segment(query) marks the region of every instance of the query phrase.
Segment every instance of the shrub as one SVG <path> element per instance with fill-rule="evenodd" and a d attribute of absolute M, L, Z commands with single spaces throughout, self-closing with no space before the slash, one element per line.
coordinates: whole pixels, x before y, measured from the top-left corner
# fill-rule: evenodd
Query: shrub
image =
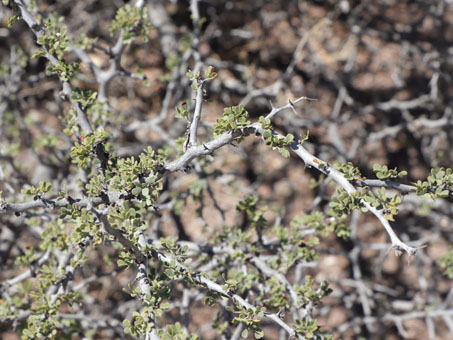
<path fill-rule="evenodd" d="M 355 22 L 364 32 L 343 38 L 349 49 L 328 55 L 338 42 L 330 20 L 320 20 L 301 35 L 290 53 L 282 53 L 285 38 L 298 16 L 294 4 L 271 31 L 280 36 L 281 55 L 265 45 L 277 63 L 286 63 L 276 78 L 266 71 L 266 58 L 261 54 L 255 66 L 245 64 L 244 54 L 260 53 L 253 44 L 267 45 L 249 31 L 230 27 L 237 6 L 244 6 L 246 22 L 261 12 L 264 33 L 272 10 L 280 2 L 271 2 L 259 9 L 250 4 L 211 2 L 134 2 L 115 9 L 115 4 L 101 1 L 97 9 L 88 1 L 52 3 L 3 0 L 10 26 L 0 47 L 9 54 L 1 63 L 0 216 L 2 227 L 2 274 L 0 316 L 4 332 L 14 332 L 23 339 L 134 338 L 154 339 L 243 338 L 278 338 L 321 339 L 369 337 L 382 338 L 396 331 L 409 338 L 404 321 L 422 319 L 423 331 L 435 338 L 439 316 L 450 326 L 452 289 L 446 288 L 452 275 L 453 254 L 445 240 L 450 227 L 453 192 L 450 146 L 452 118 L 438 85 L 452 90 L 449 76 L 439 83 L 448 62 L 441 59 L 430 76 L 427 94 L 409 82 L 402 93 L 382 94 L 378 100 L 360 98 L 360 91 L 370 96 L 374 90 L 346 77 L 361 75 L 359 39 L 369 45 L 371 25 Z M 420 45 L 401 34 L 393 44 L 383 38 L 378 43 L 390 52 L 394 44 L 404 53 L 406 44 Z M 343 1 L 334 10 L 355 21 L 348 1 Z M 419 153 L 414 161 L 406 154 L 399 160 L 388 150 L 393 148 Z M 309 98 L 292 89 L 297 81 L 311 83 L 303 88 Z M 345 77 L 337 77 L 333 69 L 345 61 Z M 309 13 L 324 5 L 304 1 Z M 442 253 L 422 249 L 440 244 Z M 278 105 L 262 103 L 263 97 L 278 101 Z M 428 61 L 416 60 L 424 72 Z M 426 109 L 433 110 L 430 117 L 419 116 Z M 441 43 L 428 46 L 435 54 Z M 388 115 L 398 115 L 394 126 Z M 339 16 L 336 25 L 348 25 Z M 269 79 L 260 79 L 259 72 L 264 72 Z M 240 40 L 240 52 L 232 46 Z M 440 272 L 446 274 L 437 286 Z"/>

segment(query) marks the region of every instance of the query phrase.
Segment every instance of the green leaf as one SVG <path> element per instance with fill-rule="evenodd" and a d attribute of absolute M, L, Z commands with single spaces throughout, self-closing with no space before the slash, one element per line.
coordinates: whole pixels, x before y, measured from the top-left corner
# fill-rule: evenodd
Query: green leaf
<path fill-rule="evenodd" d="M 254 334 L 255 339 L 260 339 L 264 337 L 264 331 L 260 329 L 260 330 L 255 331 Z"/>
<path fill-rule="evenodd" d="M 286 141 L 288 144 L 292 142 L 294 139 L 294 135 L 290 134 L 288 134 L 285 139 L 286 139 Z"/>
<path fill-rule="evenodd" d="M 132 189 L 132 193 L 134 196 L 138 196 L 142 191 L 143 190 L 139 187 L 136 187 Z"/>
<path fill-rule="evenodd" d="M 20 19 L 19 15 L 14 15 L 8 19 L 8 27 L 9 27 L 13 26 L 15 22 L 16 22 Z"/>
<path fill-rule="evenodd" d="M 288 150 L 284 148 L 279 148 L 279 151 L 283 157 L 288 158 L 290 157 L 290 154 Z"/>
<path fill-rule="evenodd" d="M 46 53 L 44 49 L 39 49 L 38 51 L 34 53 L 31 57 L 31 59 L 37 59 L 41 57 L 46 55 Z"/>

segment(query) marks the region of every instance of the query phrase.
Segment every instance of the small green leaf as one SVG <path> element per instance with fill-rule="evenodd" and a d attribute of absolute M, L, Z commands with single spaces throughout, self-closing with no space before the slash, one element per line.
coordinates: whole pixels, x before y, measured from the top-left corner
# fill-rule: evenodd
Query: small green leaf
<path fill-rule="evenodd" d="M 279 151 L 283 157 L 288 158 L 290 157 L 290 154 L 288 150 L 284 148 L 279 148 Z"/>
<path fill-rule="evenodd" d="M 264 331 L 260 329 L 260 330 L 255 331 L 254 334 L 255 339 L 260 339 L 264 337 Z"/>
<path fill-rule="evenodd" d="M 143 190 L 139 187 L 136 187 L 132 189 L 132 193 L 134 196 L 138 196 L 142 191 Z"/>
<path fill-rule="evenodd" d="M 46 55 L 46 53 L 44 49 L 39 49 L 38 51 L 34 53 L 31 57 L 31 59 L 37 59 L 41 57 Z"/>
<path fill-rule="evenodd" d="M 376 172 L 381 171 L 382 168 L 381 165 L 377 164 L 374 164 L 373 167 L 373 171 Z"/>
<path fill-rule="evenodd" d="M 294 139 L 294 135 L 290 134 L 288 134 L 285 139 L 286 139 L 286 141 L 288 144 L 292 142 Z"/>

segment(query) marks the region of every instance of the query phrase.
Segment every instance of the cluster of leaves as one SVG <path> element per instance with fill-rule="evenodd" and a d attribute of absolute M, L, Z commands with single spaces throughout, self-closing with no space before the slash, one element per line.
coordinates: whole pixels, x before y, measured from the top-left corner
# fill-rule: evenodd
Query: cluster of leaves
<path fill-rule="evenodd" d="M 385 165 L 374 164 L 373 169 L 373 170 L 376 174 L 376 177 L 382 180 L 401 178 L 407 175 L 407 171 L 402 171 L 398 172 L 397 168 L 391 169 L 390 169 Z"/>
<path fill-rule="evenodd" d="M 251 267 L 247 272 L 247 273 L 234 267 L 231 267 L 228 271 L 227 275 L 228 275 L 224 285 L 222 286 L 226 292 L 232 293 L 243 294 L 248 292 L 252 289 L 254 285 L 258 284 L 260 280 L 260 276 L 258 272 Z M 235 257 L 235 254 L 232 254 L 232 257 L 237 259 L 239 257 Z"/>
<path fill-rule="evenodd" d="M 175 324 L 168 325 L 163 329 L 158 330 L 158 335 L 161 340 L 197 340 L 200 338 L 196 335 L 189 335 L 184 332 L 180 323 L 176 322 Z"/>
<path fill-rule="evenodd" d="M 32 286 L 31 280 L 22 282 L 17 285 L 17 294 L 12 297 L 10 301 L 3 299 L 0 300 L 0 318 L 9 319 L 17 319 L 18 314 L 18 310 L 25 309 L 29 307 L 29 294 L 31 290 Z"/>
<path fill-rule="evenodd" d="M 375 195 L 372 190 L 368 190 L 366 196 L 363 198 L 374 207 L 383 211 L 384 215 L 387 220 L 394 221 L 394 216 L 398 214 L 398 207 L 402 202 L 401 196 L 395 193 L 392 197 L 388 197 L 385 187 L 381 187 L 383 188 L 377 189 L 377 195 Z"/>
<path fill-rule="evenodd" d="M 316 233 L 324 237 L 326 237 L 329 233 L 334 232 L 337 236 L 342 238 L 346 240 L 350 238 L 350 227 L 344 223 L 345 219 L 345 215 L 340 217 L 330 211 L 328 212 L 328 216 L 325 216 L 321 211 L 315 211 L 309 214 L 306 214 L 302 217 L 297 216 L 292 219 L 290 226 L 294 228 L 294 232 L 296 232 L 298 228 L 310 229 L 314 229 Z"/>
<path fill-rule="evenodd" d="M 186 74 L 186 75 L 189 79 L 189 80 L 194 82 L 199 83 L 206 81 L 210 81 L 216 78 L 217 74 L 213 66 L 209 66 L 205 72 L 204 74 L 204 78 L 201 77 L 201 73 L 199 72 L 193 72 L 193 71 L 189 69 Z M 193 90 L 196 91 L 198 87 L 192 87 Z"/>
<path fill-rule="evenodd" d="M 156 177 L 158 173 L 161 169 L 168 155 L 160 150 L 156 153 L 150 146 L 145 151 L 141 153 L 137 159 L 131 157 L 117 159 L 114 163 L 115 167 L 110 170 L 106 175 L 113 190 L 125 191 L 130 193 L 137 198 L 144 198 L 147 206 L 151 205 L 157 197 L 160 189 L 161 183 Z"/>
<path fill-rule="evenodd" d="M 350 194 L 343 189 L 339 187 L 336 191 L 336 195 L 332 196 L 331 201 L 329 205 L 334 215 L 340 217 L 340 218 L 350 214 L 353 209 L 357 209 L 363 212 L 367 212 L 368 210 L 364 203 L 363 199 L 365 194 L 364 191 L 360 191 L 354 192 Z"/>
<path fill-rule="evenodd" d="M 287 295 L 287 286 L 276 277 L 274 276 L 265 281 L 264 282 L 267 287 L 269 287 L 269 294 L 261 296 L 256 301 L 262 301 L 264 305 L 268 306 L 269 309 L 276 310 L 289 310 L 291 306 L 291 302 Z M 263 278 L 259 281 L 263 282 Z"/>
<path fill-rule="evenodd" d="M 80 301 L 80 293 L 72 291 L 66 292 L 55 298 L 48 295 L 46 289 L 52 285 L 54 285 L 63 280 L 65 274 L 61 271 L 56 273 L 54 267 L 55 263 L 51 262 L 42 266 L 37 275 L 37 286 L 32 290 L 32 286 L 30 281 L 23 285 L 24 290 L 23 292 L 25 296 L 28 296 L 30 305 L 30 314 L 25 323 L 22 323 L 19 328 L 22 330 L 21 339 L 27 339 L 50 338 L 55 337 L 60 329 L 66 326 L 64 321 L 61 321 L 58 317 L 58 309 L 64 304 L 71 305 Z"/>
<path fill-rule="evenodd" d="M 213 66 L 209 66 L 207 70 L 205 72 L 205 80 L 209 80 L 208 81 L 215 79 L 217 77 L 217 73 L 216 73 L 214 68 Z"/>
<path fill-rule="evenodd" d="M 350 181 L 363 179 L 363 177 L 359 169 L 352 164 L 351 162 L 345 163 L 334 162 L 333 166 L 334 168 L 335 169 L 343 174 L 345 178 L 346 179 Z"/>
<path fill-rule="evenodd" d="M 209 66 L 204 75 L 206 78 L 202 78 L 200 72 L 193 72 L 192 70 L 188 70 L 186 74 L 189 80 L 193 82 L 192 87 L 192 91 L 197 92 L 200 87 L 201 89 L 205 81 L 210 81 L 216 78 L 218 74 L 214 71 L 214 67 Z M 176 112 L 176 118 L 183 119 L 189 121 L 189 116 L 190 114 L 188 101 L 183 101 L 175 108 Z M 206 91 L 207 90 L 203 89 L 203 95 L 206 95 Z"/>
<path fill-rule="evenodd" d="M 128 319 L 123 320 L 124 332 L 127 334 L 131 334 L 132 336 L 139 337 L 143 335 L 152 331 L 155 326 L 154 321 L 153 323 L 150 314 L 152 311 L 149 307 L 145 307 L 141 312 L 134 311 L 132 315 L 132 322 Z"/>
<path fill-rule="evenodd" d="M 273 150 L 277 149 L 283 157 L 287 158 L 290 156 L 289 152 L 287 148 L 294 140 L 294 135 L 289 134 L 282 138 L 275 132 L 273 130 L 270 119 L 262 116 L 259 119 L 262 128 L 263 134 L 263 139 L 265 140 L 266 144 L 270 146 Z"/>
<path fill-rule="evenodd" d="M 112 209 L 108 216 L 108 220 L 112 227 L 121 231 L 121 232 L 128 240 L 134 244 L 138 244 L 139 232 L 140 230 L 144 230 L 148 227 L 147 223 L 142 219 L 142 214 L 144 214 L 144 209 L 137 206 L 137 205 L 130 202 L 128 200 L 124 200 L 120 206 L 116 209 Z M 128 266 L 134 263 L 136 260 L 132 257 L 128 257 L 129 261 L 126 262 L 124 258 L 119 264 Z"/>
<path fill-rule="evenodd" d="M 141 9 L 137 7 L 126 4 L 125 6 L 120 8 L 117 12 L 115 17 L 110 27 L 110 31 L 112 36 L 118 31 L 121 31 L 121 36 L 125 44 L 130 44 L 136 37 L 143 37 L 145 43 L 148 41 L 148 35 L 150 27 L 147 11 L 145 9 Z"/>
<path fill-rule="evenodd" d="M 51 13 L 48 17 L 45 25 L 45 29 L 41 37 L 38 37 L 37 42 L 41 45 L 45 45 L 49 46 L 49 53 L 55 55 L 59 60 L 63 59 L 64 55 L 69 49 L 68 44 L 69 40 L 67 36 L 67 27 L 63 24 L 64 20 L 64 17 Z M 42 56 L 47 52 L 41 49 L 32 57 L 34 58 Z"/>
<path fill-rule="evenodd" d="M 92 134 L 82 137 L 80 143 L 76 142 L 74 146 L 72 147 L 70 155 L 74 163 L 76 163 L 79 168 L 86 169 L 92 165 L 99 164 L 100 160 L 96 156 L 96 147 L 106 141 L 108 136 L 105 130 L 101 129 L 96 131 Z"/>
<path fill-rule="evenodd" d="M 296 331 L 297 334 L 301 335 L 305 338 L 307 339 L 322 340 L 333 340 L 333 336 L 329 335 L 321 335 L 317 334 L 319 327 L 317 324 L 317 320 L 309 319 L 310 318 L 305 318 L 303 319 L 296 319 L 293 326 Z"/>
<path fill-rule="evenodd" d="M 51 222 L 46 225 L 41 235 L 42 239 L 40 246 L 40 248 L 42 251 L 59 249 L 57 250 L 67 250 L 70 244 L 67 229 L 63 219 L 57 219 Z M 93 228 L 90 231 L 97 227 L 96 233 L 99 233 L 99 229 L 97 225 L 84 224 L 85 226 L 81 228 L 86 237 L 87 233 L 84 229 Z M 71 236 L 71 240 L 72 244 L 79 244 L 77 241 L 76 231 Z M 34 222 L 29 220 L 27 224 L 32 225 L 39 224 L 39 221 Z M 88 231 L 89 236 L 95 234 Z"/>
<path fill-rule="evenodd" d="M 210 273 L 211 277 L 217 277 L 221 274 L 225 279 L 225 284 L 221 287 L 228 292 L 242 295 L 249 294 L 252 290 L 256 294 L 255 303 L 256 309 L 250 309 L 237 304 L 235 308 L 229 306 L 229 310 L 239 315 L 234 318 L 233 322 L 240 322 L 245 326 L 242 336 L 248 336 L 250 330 L 257 339 L 263 336 L 259 320 L 265 315 L 265 310 L 278 311 L 290 310 L 293 306 L 305 307 L 310 302 L 315 305 L 320 302 L 322 298 L 330 293 L 327 283 L 323 282 L 319 288 L 315 289 L 314 279 L 307 277 L 304 285 L 294 287 L 298 297 L 297 301 L 292 301 L 294 295 L 290 297 L 288 291 L 290 287 L 277 276 L 268 277 L 264 282 L 263 273 L 250 267 L 249 263 L 255 263 L 253 257 L 269 250 L 260 238 L 261 234 L 266 235 L 266 239 L 273 239 L 277 235 L 278 243 L 272 243 L 280 249 L 265 262 L 273 270 L 284 275 L 296 264 L 303 261 L 313 261 L 316 257 L 316 253 L 313 247 L 319 244 L 319 239 L 315 236 L 317 232 L 306 233 L 307 228 L 313 228 L 314 219 L 305 219 L 306 225 L 300 226 L 303 220 L 299 218 L 291 223 L 291 227 L 279 225 L 269 226 L 263 214 L 269 209 L 265 207 L 260 208 L 258 197 L 248 195 L 237 204 L 236 209 L 247 217 L 242 229 L 235 227 L 224 227 L 223 232 L 218 234 L 213 243 L 217 244 L 221 242 L 231 247 L 232 251 L 229 255 L 218 260 L 218 264 L 215 270 Z M 222 334 L 226 330 L 227 326 L 219 314 L 213 326 Z M 209 306 L 213 304 L 220 296 L 209 294 Z M 239 270 L 237 266 L 247 266 L 247 271 Z M 325 230 L 328 228 L 332 229 L 336 228 L 330 225 L 319 229 Z M 262 288 L 256 290 L 257 284 L 261 284 Z"/>
<path fill-rule="evenodd" d="M 417 191 L 416 191 L 418 195 L 423 196 L 425 195 L 434 199 L 438 197 L 450 197 L 453 193 L 453 170 L 450 168 L 446 168 L 448 169 L 442 167 L 438 168 L 431 169 L 431 172 L 426 181 L 418 180 L 415 184 Z"/>
<path fill-rule="evenodd" d="M 239 202 L 236 208 L 237 212 L 244 212 L 247 216 L 250 223 L 252 229 L 262 228 L 266 225 L 267 221 L 264 217 L 264 214 L 267 210 L 267 206 L 260 209 L 257 206 L 259 198 L 255 195 L 247 195 L 244 199 Z"/>
<path fill-rule="evenodd" d="M 125 332 L 138 337 L 151 331 L 155 326 L 154 322 L 152 322 L 152 317 L 159 317 L 170 308 L 170 304 L 166 300 L 170 297 L 171 289 L 165 282 L 167 278 L 165 274 L 157 275 L 154 271 L 146 284 L 149 284 L 151 293 L 146 294 L 142 294 L 139 287 L 132 288 L 130 284 L 128 289 L 122 289 L 132 297 L 136 297 L 142 300 L 145 307 L 139 312 L 134 312 L 132 316 L 132 322 L 127 319 L 122 322 L 125 328 Z"/>
<path fill-rule="evenodd" d="M 80 105 L 81 109 L 85 111 L 88 117 L 95 127 L 100 127 L 104 126 L 111 115 L 111 113 L 107 111 L 102 103 L 98 101 L 98 93 L 91 89 L 85 89 L 75 88 L 71 94 L 71 103 Z M 79 128 L 77 124 L 77 114 L 76 110 L 73 106 L 68 113 L 64 115 L 63 120 L 67 123 L 64 131 L 68 136 L 79 132 Z"/>
<path fill-rule="evenodd" d="M 357 209 L 364 213 L 368 211 L 365 202 L 382 211 L 387 220 L 394 221 L 394 216 L 398 214 L 398 207 L 402 202 L 402 198 L 398 193 L 390 197 L 387 193 L 386 188 L 382 187 L 376 190 L 376 193 L 367 187 L 362 190 L 350 193 L 341 188 L 336 190 L 338 191 L 329 204 L 333 216 L 343 217 L 349 214 L 353 209 Z M 342 173 L 345 178 L 350 181 L 361 181 L 365 179 L 358 168 L 351 163 L 342 164 L 335 162 L 333 166 L 337 170 Z M 388 167 L 375 164 L 373 169 L 379 179 L 384 180 L 403 177 L 408 174 L 405 170 L 398 173 L 398 169 L 388 169 Z"/>
<path fill-rule="evenodd" d="M 19 9 L 16 3 L 12 0 L 2 0 L 3 5 L 11 9 L 14 13 L 18 13 L 19 11 Z M 16 14 L 16 15 L 11 16 L 8 20 L 8 27 L 11 27 L 15 22 L 19 20 L 20 16 Z"/>
<path fill-rule="evenodd" d="M 395 193 L 393 196 L 389 197 L 385 188 L 383 187 L 376 190 L 377 191 L 377 195 L 366 187 L 364 190 L 348 193 L 342 188 L 337 189 L 336 195 L 333 196 L 329 205 L 334 216 L 342 218 L 349 214 L 352 210 L 356 209 L 364 213 L 368 211 L 368 209 L 364 202 L 368 203 L 373 207 L 383 211 L 382 212 L 387 220 L 394 221 L 394 216 L 398 214 L 398 207 L 402 202 L 401 196 Z"/>
<path fill-rule="evenodd" d="M 182 119 L 189 120 L 189 113 L 190 115 L 189 109 L 189 105 L 187 101 L 183 101 L 174 109 L 176 110 L 176 114 L 175 117 L 179 119 Z"/>
<path fill-rule="evenodd" d="M 139 286 L 134 288 L 130 285 L 124 291 L 132 297 L 137 297 L 142 301 L 144 308 L 139 312 L 134 312 L 132 316 L 132 321 L 125 319 L 123 323 L 126 333 L 139 337 L 149 332 L 155 327 L 153 319 L 161 316 L 170 309 L 169 299 L 172 289 L 168 282 L 182 279 L 190 285 L 196 284 L 191 269 L 183 266 L 189 264 L 191 260 L 187 255 L 188 248 L 177 245 L 175 240 L 169 239 L 161 239 L 161 247 L 175 259 L 169 262 L 156 263 L 156 268 L 150 268 L 150 272 L 146 279 L 146 284 L 149 289 L 149 293 L 144 294 Z M 164 339 L 198 339 L 195 335 L 189 336 L 182 331 L 180 326 L 174 325 L 158 332 Z M 146 254 L 152 252 L 156 254 L 161 251 L 151 245 L 147 245 L 143 250 Z M 126 264 L 124 255 L 118 262 L 119 266 L 130 265 L 130 260 Z"/>
<path fill-rule="evenodd" d="M 281 249 L 269 262 L 269 265 L 274 269 L 284 273 L 288 272 L 292 267 L 298 263 L 315 261 L 318 256 L 314 248 L 315 246 L 319 244 L 319 238 L 314 235 L 307 234 L 301 224 L 302 222 L 300 217 L 295 217 L 290 224 L 290 228 L 280 225 L 276 225 L 273 227 L 271 232 L 275 234 L 279 240 Z"/>
<path fill-rule="evenodd" d="M 95 43 L 96 39 L 90 38 L 84 33 L 83 32 L 74 42 L 74 43 L 78 48 L 82 49 L 86 49 L 90 47 Z"/>
<path fill-rule="evenodd" d="M 255 339 L 260 339 L 264 337 L 264 333 L 260 325 L 261 319 L 264 315 L 266 310 L 265 308 L 259 306 L 254 309 L 245 307 L 238 303 L 236 303 L 236 308 L 229 306 L 225 309 L 237 315 L 233 318 L 232 323 L 242 323 L 245 327 L 241 334 L 242 338 L 247 338 L 249 331 L 252 331 Z"/>
<path fill-rule="evenodd" d="M 82 107 L 82 108 L 86 109 L 90 107 L 96 103 L 97 97 L 97 92 L 93 90 L 89 89 L 84 90 L 78 88 L 73 90 L 71 94 L 71 98 L 72 102 L 79 103 Z"/>
<path fill-rule="evenodd" d="M 297 293 L 300 300 L 300 304 L 304 307 L 310 303 L 317 304 L 325 297 L 329 295 L 333 292 L 331 288 L 329 288 L 327 281 L 323 281 L 318 289 L 315 289 L 315 282 L 312 277 L 307 275 L 305 278 L 305 285 L 295 285 L 294 288 Z"/>
<path fill-rule="evenodd" d="M 67 27 L 63 24 L 64 18 L 54 14 L 50 14 L 45 24 L 45 29 L 41 30 L 42 34 L 38 37 L 37 42 L 42 46 L 48 46 L 50 50 L 46 51 L 43 47 L 31 57 L 36 59 L 49 53 L 57 58 L 57 63 L 47 63 L 46 72 L 48 75 L 57 74 L 62 81 L 69 81 L 74 75 L 78 73 L 80 64 L 78 62 L 68 63 L 64 60 L 64 55 L 69 49 L 67 33 Z"/>
<path fill-rule="evenodd" d="M 99 221 L 93 214 L 86 211 L 82 210 L 80 214 L 76 218 L 73 214 L 71 220 L 73 225 L 73 229 L 70 238 L 71 244 L 77 245 L 83 249 L 88 243 L 94 247 L 95 247 L 101 244 L 105 240 L 101 231 L 102 229 Z"/>
<path fill-rule="evenodd" d="M 234 134 L 237 131 L 239 131 L 247 127 L 251 123 L 248 119 L 248 113 L 242 105 L 225 108 L 222 117 L 217 119 L 216 123 L 213 128 L 215 133 L 213 134 L 215 138 L 227 132 Z M 239 136 L 235 139 L 239 142 L 242 140 L 243 136 Z"/>
<path fill-rule="evenodd" d="M 31 186 L 31 187 L 24 189 L 22 189 L 22 192 L 27 195 L 33 195 L 35 200 L 39 199 L 45 194 L 51 190 L 52 186 L 51 184 L 45 181 L 40 181 L 38 187 Z"/>

